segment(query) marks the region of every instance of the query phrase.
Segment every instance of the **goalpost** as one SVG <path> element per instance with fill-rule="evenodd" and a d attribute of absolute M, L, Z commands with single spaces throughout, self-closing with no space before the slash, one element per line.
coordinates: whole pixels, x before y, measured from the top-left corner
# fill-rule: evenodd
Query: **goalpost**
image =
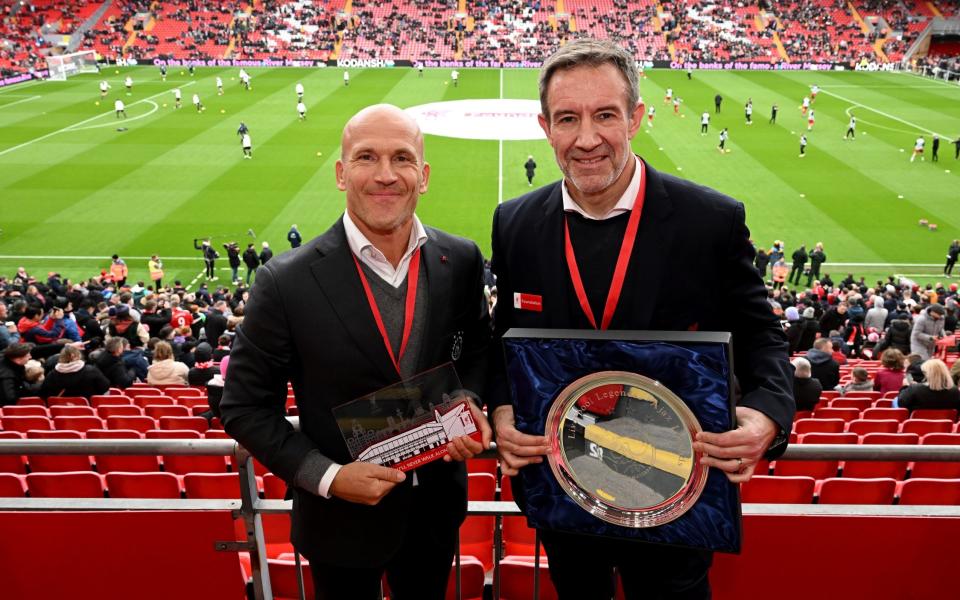
<path fill-rule="evenodd" d="M 58 55 L 51 55 L 46 58 L 47 65 L 49 72 L 49 79 L 60 81 L 66 80 L 67 77 L 81 73 L 95 73 L 100 71 L 97 65 L 95 52 L 91 50 L 68 54 Z"/>

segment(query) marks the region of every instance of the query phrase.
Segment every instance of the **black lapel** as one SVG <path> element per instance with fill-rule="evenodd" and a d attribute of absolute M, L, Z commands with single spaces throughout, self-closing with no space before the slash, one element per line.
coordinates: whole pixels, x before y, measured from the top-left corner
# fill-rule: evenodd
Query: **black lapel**
<path fill-rule="evenodd" d="M 665 189 L 661 175 L 645 162 L 645 199 L 639 228 L 619 305 L 612 322 L 611 329 L 651 329 L 652 315 L 660 293 L 664 268 L 677 268 L 678 264 L 667 266 L 670 250 L 669 243 L 673 236 L 673 222 L 668 219 L 673 210 L 672 202 Z"/>
<path fill-rule="evenodd" d="M 426 276 L 428 295 L 427 311 L 424 315 L 426 326 L 418 363 L 418 373 L 436 364 L 435 356 L 437 352 L 449 352 L 450 348 L 438 348 L 435 342 L 439 337 L 448 334 L 441 329 L 452 305 L 452 266 L 450 249 L 439 241 L 432 228 L 426 228 L 428 239 L 421 248 L 421 274 Z M 448 353 L 442 362 L 450 358 Z M 446 340 L 440 340 L 441 344 Z"/>
<path fill-rule="evenodd" d="M 389 382 L 397 379 L 397 372 L 387 352 L 364 293 L 348 243 L 341 218 L 318 240 L 316 250 L 321 256 L 309 266 L 320 288 L 356 345 L 380 371 Z M 337 343 L 332 340 L 317 340 L 317 343 Z"/>
<path fill-rule="evenodd" d="M 566 265 L 564 250 L 563 207 L 561 181 L 553 189 L 543 202 L 543 217 L 534 225 L 534 237 L 537 241 L 534 250 L 537 254 L 539 266 L 539 273 L 543 283 L 542 296 L 546 325 L 568 326 L 570 322 L 569 303 L 569 273 Z M 516 292 L 532 293 L 536 291 L 517 289 Z M 513 298 L 505 298 L 501 301 L 513 302 Z M 521 280 L 527 277 L 521 276 Z"/>

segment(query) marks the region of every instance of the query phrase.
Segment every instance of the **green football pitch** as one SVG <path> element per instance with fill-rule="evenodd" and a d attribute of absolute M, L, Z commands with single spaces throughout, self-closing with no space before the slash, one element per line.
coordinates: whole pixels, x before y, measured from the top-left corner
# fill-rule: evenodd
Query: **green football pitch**
<path fill-rule="evenodd" d="M 203 268 L 192 238 L 214 235 L 217 241 L 269 241 L 276 251 L 287 250 L 286 233 L 295 222 L 307 239 L 323 232 L 343 212 L 344 198 L 335 186 L 334 169 L 342 126 L 355 111 L 372 103 L 389 102 L 405 108 L 432 102 L 496 98 L 536 99 L 537 73 L 531 70 L 462 70 L 458 88 L 449 83 L 449 70 L 379 69 L 353 71 L 349 87 L 344 87 L 341 69 L 251 69 L 252 91 L 240 87 L 237 69 L 198 69 L 194 77 L 173 67 L 164 83 L 156 67 L 131 67 L 54 82 L 20 84 L 0 91 L 0 274 L 11 275 L 19 265 L 40 277 L 53 270 L 73 278 L 89 277 L 106 268 L 114 252 L 126 258 L 133 279 L 147 279 L 146 259 L 155 252 L 164 259 L 168 280 L 196 281 Z M 767 248 L 774 239 L 784 239 L 788 250 L 822 241 L 829 259 L 825 270 L 838 279 L 849 271 L 869 278 L 901 273 L 922 282 L 937 281 L 949 241 L 960 236 L 960 161 L 955 160 L 953 140 L 960 136 L 960 87 L 907 74 L 848 72 L 695 72 L 691 81 L 684 72 L 653 70 L 641 82 L 641 94 L 658 112 L 652 128 L 644 124 L 633 146 L 655 168 L 717 189 L 744 202 L 753 239 Z M 531 153 L 539 164 L 534 185 L 543 185 L 560 177 L 546 140 L 517 141 L 475 140 L 427 135 L 426 153 L 432 169 L 429 193 L 422 197 L 417 211 L 424 222 L 473 239 L 489 254 L 491 215 L 498 202 L 529 191 L 522 164 Z M 816 124 L 810 132 L 798 106 L 813 83 L 823 90 L 815 100 Z M 241 119 L 250 126 L 254 160 L 243 160 L 236 129 Z M 297 120 L 294 87 L 299 80 L 306 87 L 307 121 Z M 909 161 L 918 134 L 927 137 L 926 161 Z M 683 100 L 678 116 L 663 100 L 667 87 Z M 843 140 L 851 112 L 858 118 L 856 141 Z M 126 102 L 128 119 L 117 121 L 112 109 L 116 97 Z M 729 127 L 728 154 L 717 151 L 719 130 Z M 941 136 L 940 162 L 931 161 L 931 136 Z M 753 126 L 745 125 L 743 106 L 750 97 L 754 103 Z M 700 136 L 700 114 L 711 112 L 710 134 Z M 100 104 L 97 83 L 104 77 L 113 88 Z M 174 110 L 172 88 L 183 90 L 184 108 Z M 207 110 L 198 114 L 189 102 L 198 92 Z M 807 157 L 799 158 L 799 137 L 808 133 Z M 776 124 L 767 123 L 774 102 L 781 108 Z M 122 79 L 129 73 L 136 83 L 128 96 Z M 723 95 L 722 113 L 714 115 L 714 95 Z M 225 95 L 216 95 L 215 77 L 224 79 Z M 935 232 L 918 224 L 921 218 L 939 226 Z"/>

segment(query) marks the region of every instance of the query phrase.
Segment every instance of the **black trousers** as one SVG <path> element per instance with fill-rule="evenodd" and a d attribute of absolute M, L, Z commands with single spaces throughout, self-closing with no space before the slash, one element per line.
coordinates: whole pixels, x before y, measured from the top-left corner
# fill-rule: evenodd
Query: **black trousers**
<path fill-rule="evenodd" d="M 385 572 L 389 587 L 391 600 L 444 600 L 455 552 L 456 530 L 440 526 L 434 527 L 428 522 L 421 521 L 417 523 L 411 523 L 400 549 L 387 563 L 382 566 L 354 568 L 312 562 L 310 566 L 314 582 L 317 600 L 376 600 L 379 596 L 381 579 Z"/>
<path fill-rule="evenodd" d="M 626 600 L 710 600 L 711 592 L 708 575 L 712 560 L 712 552 L 564 533 L 541 531 L 541 537 L 548 556 L 550 575 L 557 589 L 560 600 L 611 600 L 616 590 L 615 568 L 622 579 Z"/>
<path fill-rule="evenodd" d="M 205 276 L 212 279 L 215 275 L 215 259 L 204 259 L 205 265 Z"/>
<path fill-rule="evenodd" d="M 790 283 L 794 283 L 799 284 L 801 276 L 803 275 L 803 266 L 793 265 L 788 280 Z"/>

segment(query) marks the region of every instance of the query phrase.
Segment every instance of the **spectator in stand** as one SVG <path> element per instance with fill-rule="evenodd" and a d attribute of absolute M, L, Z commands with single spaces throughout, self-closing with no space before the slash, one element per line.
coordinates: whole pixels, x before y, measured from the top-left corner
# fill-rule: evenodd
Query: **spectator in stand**
<path fill-rule="evenodd" d="M 110 382 L 99 369 L 86 363 L 81 352 L 78 348 L 68 345 L 61 350 L 58 361 L 53 370 L 46 375 L 38 394 L 45 398 L 52 396 L 78 396 L 88 398 L 93 395 L 105 394 L 110 389 Z"/>
<path fill-rule="evenodd" d="M 918 409 L 960 409 L 960 390 L 955 384 L 944 362 L 938 359 L 932 359 L 924 361 L 921 368 L 925 379 L 925 383 L 916 383 L 901 391 L 895 403 L 896 407 L 905 408 L 911 411 Z"/>
<path fill-rule="evenodd" d="M 109 321 L 106 330 L 105 338 L 108 340 L 114 337 L 122 337 L 128 340 L 132 348 L 141 348 L 146 344 L 150 337 L 146 329 L 142 324 L 135 321 L 132 317 L 128 306 L 122 304 L 108 309 Z"/>
<path fill-rule="evenodd" d="M 3 352 L 3 356 L 0 360 L 0 407 L 4 406 L 15 405 L 20 398 L 36 394 L 41 385 L 29 381 L 26 372 L 25 366 L 31 359 L 32 344 L 27 343 L 12 343 Z"/>
<path fill-rule="evenodd" d="M 862 367 L 855 367 L 852 372 L 852 380 L 845 385 L 839 385 L 834 389 L 844 396 L 852 391 L 874 391 L 874 382 L 870 380 L 868 371 Z"/>
<path fill-rule="evenodd" d="M 42 319 L 43 309 L 33 306 L 28 306 L 25 311 L 17 326 L 20 337 L 24 342 L 41 345 L 54 343 L 63 336 L 65 325 L 63 321 L 64 311 L 60 308 L 54 308 L 45 321 Z"/>
<path fill-rule="evenodd" d="M 917 354 L 908 354 L 904 360 L 904 365 L 906 374 L 905 383 L 909 385 L 916 383 L 921 383 L 925 380 L 925 376 L 922 370 L 923 358 Z"/>
<path fill-rule="evenodd" d="M 803 310 L 798 326 L 801 330 L 799 337 L 797 349 L 809 348 L 813 346 L 819 329 L 819 322 L 815 316 L 815 307 L 809 306 Z"/>
<path fill-rule="evenodd" d="M 944 332 L 944 324 L 945 308 L 939 304 L 932 304 L 920 313 L 914 321 L 910 342 L 910 350 L 912 354 L 917 354 L 926 360 L 932 357 L 936 344 L 936 340 L 942 337 Z"/>
<path fill-rule="evenodd" d="M 905 358 L 903 353 L 898 348 L 889 348 L 881 354 L 881 367 L 877 372 L 874 379 L 874 385 L 873 389 L 883 394 L 899 391 L 904 386 L 904 366 Z"/>
<path fill-rule="evenodd" d="M 820 330 L 821 336 L 827 336 L 831 330 L 839 330 L 846 323 L 848 306 L 846 302 L 840 302 L 835 306 L 826 311 L 820 321 Z"/>
<path fill-rule="evenodd" d="M 188 371 L 188 383 L 192 386 L 206 386 L 209 381 L 218 373 L 218 367 L 215 366 L 213 360 L 213 350 L 209 343 L 202 342 L 196 346 L 194 353 L 194 366 Z"/>
<path fill-rule="evenodd" d="M 884 306 L 884 302 L 882 297 L 878 295 L 873 297 L 873 308 L 867 311 L 864 322 L 864 327 L 869 331 L 871 328 L 878 332 L 883 331 L 887 319 L 888 311 Z"/>
<path fill-rule="evenodd" d="M 960 387 L 960 360 L 956 360 L 950 369 L 950 374 L 955 386 Z"/>
<path fill-rule="evenodd" d="M 231 351 L 231 347 L 232 337 L 226 334 L 225 334 L 218 337 L 217 347 L 213 352 L 213 358 L 214 362 L 222 362 L 224 358 L 228 357 Z"/>
<path fill-rule="evenodd" d="M 106 341 L 104 348 L 96 353 L 93 362 L 108 380 L 111 387 L 125 389 L 131 386 L 137 378 L 135 370 L 127 365 L 123 359 L 123 354 L 129 347 L 129 341 L 122 337 L 116 337 Z"/>
<path fill-rule="evenodd" d="M 852 314 L 843 330 L 841 334 L 846 346 L 846 354 L 853 358 L 858 358 L 862 357 L 862 350 L 867 337 L 864 325 L 864 314 L 862 310 Z"/>
<path fill-rule="evenodd" d="M 812 411 L 818 402 L 823 389 L 819 380 L 812 377 L 811 363 L 806 359 L 802 357 L 797 357 L 791 361 L 794 368 L 794 377 L 793 381 L 794 391 L 794 397 L 796 402 L 797 410 Z"/>
<path fill-rule="evenodd" d="M 159 309 L 159 305 L 156 300 L 150 299 L 143 302 L 143 311 L 141 315 L 141 323 L 144 327 L 150 336 L 156 336 L 159 331 L 169 324 L 171 316 L 168 311 Z"/>
<path fill-rule="evenodd" d="M 898 349 L 904 355 L 909 354 L 911 346 L 912 326 L 909 320 L 905 318 L 896 318 L 891 321 L 884 334 L 883 338 L 874 349 L 874 355 L 881 353 L 888 348 L 893 348 Z"/>
<path fill-rule="evenodd" d="M 207 311 L 203 326 L 205 334 L 205 339 L 210 343 L 216 342 L 227 329 L 227 318 L 230 314 L 228 305 L 225 301 L 221 300 L 214 303 L 212 307 Z"/>
<path fill-rule="evenodd" d="M 812 376 L 819 381 L 823 389 L 830 390 L 835 388 L 839 383 L 839 364 L 834 358 L 832 353 L 833 347 L 832 342 L 826 338 L 819 338 L 814 343 L 813 348 L 807 352 L 806 358 L 810 363 Z"/>
<path fill-rule="evenodd" d="M 189 369 L 186 364 L 174 360 L 172 345 L 164 341 L 160 341 L 154 346 L 153 362 L 148 369 L 147 383 L 158 385 L 187 385 Z"/>
<path fill-rule="evenodd" d="M 7 304 L 0 299 L 0 351 L 2 351 L 7 347 L 12 344 L 20 341 L 20 335 L 17 329 L 16 323 L 8 320 L 9 317 Z"/>

